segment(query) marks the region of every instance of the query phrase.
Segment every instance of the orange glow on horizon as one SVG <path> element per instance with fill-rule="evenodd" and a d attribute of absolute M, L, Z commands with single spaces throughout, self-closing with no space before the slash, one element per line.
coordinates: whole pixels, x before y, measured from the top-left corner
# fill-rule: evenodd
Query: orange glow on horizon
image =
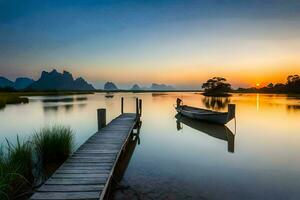
<path fill-rule="evenodd" d="M 132 68 L 124 70 L 124 67 L 111 67 L 103 69 L 100 69 L 96 67 L 86 68 L 82 71 L 80 69 L 77 73 L 91 81 L 97 82 L 98 81 L 112 81 L 118 84 L 135 84 L 148 85 L 152 83 L 161 83 L 173 85 L 192 85 L 201 87 L 202 83 L 211 78 L 217 76 L 225 77 L 230 84 L 234 87 L 250 87 L 254 86 L 258 87 L 272 83 L 274 84 L 279 83 L 286 83 L 287 76 L 293 74 L 300 74 L 300 65 L 287 65 L 274 67 L 269 66 L 258 68 L 229 67 L 223 66 L 216 67 L 192 66 L 160 67 L 162 68 Z"/>

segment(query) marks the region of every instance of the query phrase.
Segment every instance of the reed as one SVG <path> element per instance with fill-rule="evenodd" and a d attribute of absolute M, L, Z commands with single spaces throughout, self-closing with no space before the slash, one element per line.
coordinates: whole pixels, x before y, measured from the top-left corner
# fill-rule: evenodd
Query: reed
<path fill-rule="evenodd" d="M 34 134 L 33 140 L 38 157 L 41 159 L 43 164 L 52 163 L 62 162 L 66 160 L 71 153 L 73 148 L 74 140 L 73 142 L 74 138 L 73 131 L 68 127 L 61 126 L 55 125 L 57 126 L 43 128 L 39 131 Z"/>
<path fill-rule="evenodd" d="M 16 143 L 12 143 L 6 140 L 6 145 L 7 149 L 4 154 L 0 146 L 0 199 L 6 200 L 13 199 L 22 199 L 28 196 L 33 187 L 34 177 L 32 172 L 34 168 L 33 159 L 33 154 L 42 160 L 43 168 L 55 163 L 61 163 L 66 160 L 71 153 L 73 148 L 73 142 L 74 138 L 72 130 L 68 127 L 61 126 L 45 127 L 39 131 L 34 133 L 32 142 L 26 141 L 20 142 L 18 135 Z M 33 147 L 35 148 L 35 152 L 33 152 Z"/>
<path fill-rule="evenodd" d="M 33 177 L 32 170 L 33 166 L 32 161 L 32 157 L 33 153 L 32 150 L 31 143 L 27 141 L 20 142 L 18 135 L 17 137 L 17 141 L 15 145 L 6 140 L 7 142 L 8 152 L 7 157 L 7 161 L 10 167 L 16 169 L 16 172 L 25 178 L 27 179 L 25 180 L 33 181 Z"/>
<path fill-rule="evenodd" d="M 7 141 L 7 153 L 2 153 L 2 149 L 1 147 L 0 160 L 0 199 L 15 199 L 22 196 L 24 192 L 28 190 L 31 186 L 31 182 L 33 181 L 32 168 L 32 150 L 30 144 L 27 142 L 20 142 L 18 136 L 16 145 L 12 145 L 11 143 Z"/>
<path fill-rule="evenodd" d="M 2 148 L 1 147 L 0 158 L 0 199 L 9 199 L 9 193 L 8 195 L 9 189 L 9 177 L 7 161 L 2 152 Z"/>

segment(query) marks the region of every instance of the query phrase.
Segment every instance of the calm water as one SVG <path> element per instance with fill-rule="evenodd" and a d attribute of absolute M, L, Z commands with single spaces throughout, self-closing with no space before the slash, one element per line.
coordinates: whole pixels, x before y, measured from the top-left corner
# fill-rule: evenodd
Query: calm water
<path fill-rule="evenodd" d="M 143 123 L 140 136 L 140 143 L 136 147 L 121 184 L 125 189 L 115 191 L 113 199 L 300 199 L 300 98 L 283 95 L 235 95 L 229 98 L 216 99 L 206 98 L 198 94 L 190 93 L 183 93 L 153 94 L 146 94 L 115 94 L 113 98 L 105 98 L 104 94 L 80 96 L 44 97 L 31 97 L 30 103 L 25 105 L 10 105 L 0 111 L 0 139 L 4 144 L 4 139 L 15 140 L 17 134 L 22 138 L 29 138 L 33 130 L 37 130 L 46 125 L 57 124 L 70 125 L 76 133 L 76 142 L 77 146 L 84 142 L 97 129 L 96 118 L 96 109 L 103 107 L 107 109 L 109 121 L 120 113 L 120 97 L 125 96 L 125 111 L 134 112 L 134 97 L 143 98 Z M 177 97 L 182 98 L 186 104 L 202 107 L 207 107 L 219 110 L 226 110 L 226 104 L 230 102 L 237 105 L 236 131 L 234 120 L 227 124 L 228 128 L 195 123 L 185 119 L 175 118 L 176 113 L 173 106 Z"/>

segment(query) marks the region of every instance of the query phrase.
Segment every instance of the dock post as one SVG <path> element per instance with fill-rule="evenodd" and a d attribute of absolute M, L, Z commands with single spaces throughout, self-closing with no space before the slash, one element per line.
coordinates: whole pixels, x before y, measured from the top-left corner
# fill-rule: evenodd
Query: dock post
<path fill-rule="evenodd" d="M 142 112 L 142 99 L 139 99 L 139 114 L 141 118 Z"/>
<path fill-rule="evenodd" d="M 104 127 L 106 126 L 106 109 L 104 109 L 100 108 L 102 109 L 97 109 L 97 115 L 98 127 L 98 131 Z"/>
<path fill-rule="evenodd" d="M 136 116 L 138 119 L 139 115 L 139 100 L 140 99 L 136 98 Z"/>
<path fill-rule="evenodd" d="M 121 114 L 125 113 L 124 112 L 124 99 L 125 98 L 121 97 Z"/>

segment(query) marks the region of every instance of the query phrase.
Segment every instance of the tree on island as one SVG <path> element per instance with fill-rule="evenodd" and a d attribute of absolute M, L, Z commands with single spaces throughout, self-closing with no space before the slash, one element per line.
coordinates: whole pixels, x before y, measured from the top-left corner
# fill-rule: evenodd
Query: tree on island
<path fill-rule="evenodd" d="M 297 93 L 299 93 L 300 91 L 300 76 L 298 75 L 291 75 L 287 77 L 287 79 L 286 88 L 288 92 Z"/>
<path fill-rule="evenodd" d="M 205 96 L 231 96 L 227 93 L 229 92 L 233 89 L 231 89 L 231 84 L 229 84 L 225 78 L 221 77 L 214 77 L 210 79 L 206 81 L 208 82 L 203 83 L 202 88 L 203 88 L 205 92 L 204 93 Z"/>

